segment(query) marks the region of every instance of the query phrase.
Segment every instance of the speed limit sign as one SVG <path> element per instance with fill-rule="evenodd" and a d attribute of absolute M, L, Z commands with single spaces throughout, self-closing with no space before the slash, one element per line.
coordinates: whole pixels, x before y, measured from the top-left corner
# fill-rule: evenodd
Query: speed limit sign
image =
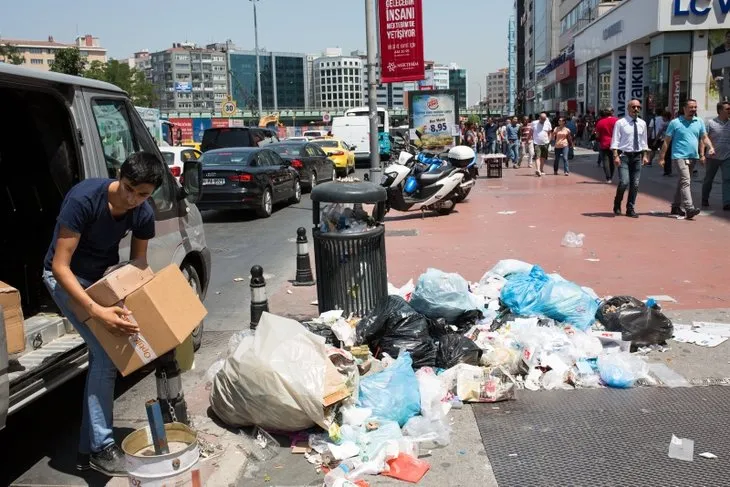
<path fill-rule="evenodd" d="M 325 112 L 322 116 L 322 121 L 325 123 L 329 123 L 331 120 L 331 116 L 329 112 Z"/>
<path fill-rule="evenodd" d="M 237 107 L 236 102 L 229 97 L 228 99 L 221 104 L 221 111 L 222 115 L 227 116 L 232 116 L 236 113 Z"/>

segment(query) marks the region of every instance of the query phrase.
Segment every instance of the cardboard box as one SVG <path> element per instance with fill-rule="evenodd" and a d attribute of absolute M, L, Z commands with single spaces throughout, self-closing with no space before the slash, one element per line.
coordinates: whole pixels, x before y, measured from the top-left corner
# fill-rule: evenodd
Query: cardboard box
<path fill-rule="evenodd" d="M 0 307 L 2 305 L 8 355 L 23 352 L 25 347 L 24 319 L 21 304 L 21 297 L 18 290 L 0 280 Z"/>
<path fill-rule="evenodd" d="M 90 296 L 100 304 L 107 306 L 118 304 L 130 310 L 132 314 L 129 318 L 138 324 L 141 332 L 132 336 L 114 334 L 93 318 L 86 321 L 89 327 L 122 375 L 126 376 L 180 345 L 206 316 L 207 311 L 188 283 L 177 265 L 171 264 L 147 280 L 147 270 L 130 265 L 125 266 L 105 277 L 87 289 Z M 119 301 L 115 303 L 108 301 L 119 297 Z"/>

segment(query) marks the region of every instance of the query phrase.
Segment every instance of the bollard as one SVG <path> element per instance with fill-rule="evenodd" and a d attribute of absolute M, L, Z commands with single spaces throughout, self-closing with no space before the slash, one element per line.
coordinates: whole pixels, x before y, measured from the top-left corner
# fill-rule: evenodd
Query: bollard
<path fill-rule="evenodd" d="M 251 318 L 250 329 L 255 330 L 263 312 L 267 312 L 269 311 L 266 293 L 266 285 L 263 273 L 263 267 L 256 265 L 251 268 L 250 290 L 251 288 L 251 299 L 250 310 Z"/>
<path fill-rule="evenodd" d="M 297 238 L 296 242 L 297 246 L 296 275 L 293 285 L 296 286 L 311 286 L 315 284 L 311 266 L 310 258 L 308 248 L 308 243 L 306 235 L 306 229 L 300 226 L 297 230 Z"/>
<path fill-rule="evenodd" d="M 182 389 L 181 372 L 175 357 L 174 349 L 158 358 L 155 373 L 158 399 L 162 411 L 162 415 L 165 423 L 176 422 L 188 424 L 188 420 L 187 407 Z"/>

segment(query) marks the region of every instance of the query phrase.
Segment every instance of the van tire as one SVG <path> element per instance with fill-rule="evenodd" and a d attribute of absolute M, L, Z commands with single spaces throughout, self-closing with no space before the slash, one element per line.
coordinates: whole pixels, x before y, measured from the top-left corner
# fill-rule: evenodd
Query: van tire
<path fill-rule="evenodd" d="M 190 263 L 185 263 L 181 266 L 181 270 L 186 279 L 197 296 L 200 297 L 202 287 L 200 278 L 194 266 Z M 193 348 L 195 352 L 201 347 L 204 328 L 204 321 L 201 321 L 199 325 L 192 331 L 193 341 Z"/>

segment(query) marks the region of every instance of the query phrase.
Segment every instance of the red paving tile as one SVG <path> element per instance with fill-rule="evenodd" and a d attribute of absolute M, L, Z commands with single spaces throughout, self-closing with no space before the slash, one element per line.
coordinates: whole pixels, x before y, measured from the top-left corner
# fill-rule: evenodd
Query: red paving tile
<path fill-rule="evenodd" d="M 592 288 L 600 295 L 628 294 L 641 298 L 651 295 L 665 294 L 677 299 L 677 303 L 663 303 L 667 309 L 730 308 L 730 286 L 723 284 L 730 268 L 727 251 L 730 234 L 729 215 L 700 215 L 693 221 L 677 220 L 666 215 L 677 178 L 662 178 L 660 167 L 647 167 L 643 172 L 637 206 L 640 218 L 614 217 L 611 209 L 616 186 L 601 183 L 602 175 L 595 166 L 595 155 L 576 156 L 570 177 L 551 174 L 538 179 L 530 169 L 504 169 L 502 179 L 481 178 L 467 201 L 458 205 L 452 215 L 421 218 L 420 213 L 389 213 L 385 223 L 388 230 L 416 229 L 419 235 L 414 237 L 387 237 L 389 280 L 398 286 L 411 278 L 416 279 L 428 266 L 459 273 L 473 282 L 500 259 L 513 258 L 540 265 L 548 272 L 558 272 L 566 278 Z M 584 247 L 579 249 L 563 248 L 560 242 L 567 231 L 586 234 Z M 699 204 L 699 183 L 693 183 L 693 190 Z M 516 211 L 511 215 L 499 215 L 499 211 Z M 600 262 L 589 262 L 586 258 L 597 258 Z M 719 198 L 719 184 L 714 191 Z"/>

